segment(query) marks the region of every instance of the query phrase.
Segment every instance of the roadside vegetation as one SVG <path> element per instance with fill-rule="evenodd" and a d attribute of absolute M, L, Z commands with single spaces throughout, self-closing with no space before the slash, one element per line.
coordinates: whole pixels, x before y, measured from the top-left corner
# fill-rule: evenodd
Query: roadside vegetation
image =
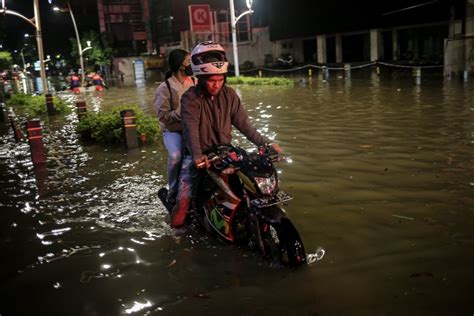
<path fill-rule="evenodd" d="M 98 33 L 92 30 L 81 34 L 81 38 L 83 42 L 89 42 L 91 46 L 83 47 L 82 46 L 83 50 L 87 49 L 87 63 L 85 64 L 85 68 L 92 72 L 94 64 L 96 66 L 107 67 L 111 65 L 114 53 L 113 45 L 111 40 L 106 33 Z M 79 63 L 79 51 L 76 38 L 70 38 L 69 40 L 72 48 L 71 57 L 76 59 L 76 62 Z"/>
<path fill-rule="evenodd" d="M 11 64 L 13 59 L 11 53 L 6 51 L 0 51 L 0 72 L 4 70 L 9 68 Z"/>
<path fill-rule="evenodd" d="M 240 76 L 238 77 L 227 77 L 227 83 L 233 85 L 245 84 L 252 85 L 293 85 L 294 81 L 290 79 L 279 77 L 254 77 Z"/>
<path fill-rule="evenodd" d="M 29 117 L 47 115 L 47 109 L 45 96 L 23 94 L 22 92 L 17 94 L 13 94 L 10 99 L 6 100 L 6 105 L 13 108 L 14 112 L 18 114 L 23 114 Z M 56 112 L 66 114 L 71 113 L 71 109 L 66 102 L 59 98 L 53 95 L 53 101 Z"/>
<path fill-rule="evenodd" d="M 158 138 L 160 134 L 159 123 L 156 118 L 146 114 L 136 105 L 123 105 L 114 107 L 106 111 L 97 113 L 89 113 L 82 118 L 77 127 L 77 131 L 84 139 L 88 139 L 100 143 L 120 144 L 123 138 L 123 134 L 121 120 L 120 111 L 125 110 L 133 110 L 136 118 L 137 132 L 138 137 L 145 135 L 147 142 L 155 142 Z"/>

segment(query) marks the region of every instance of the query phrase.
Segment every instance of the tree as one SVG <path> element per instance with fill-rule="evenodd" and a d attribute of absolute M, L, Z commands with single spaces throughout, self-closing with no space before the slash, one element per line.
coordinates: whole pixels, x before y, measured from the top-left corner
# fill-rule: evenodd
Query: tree
<path fill-rule="evenodd" d="M 10 52 L 2 51 L 0 51 L 0 71 L 4 69 L 8 69 L 12 62 L 12 57 Z"/>
<path fill-rule="evenodd" d="M 94 31 L 91 31 L 81 34 L 81 42 L 83 50 L 87 47 L 84 43 L 91 42 L 91 49 L 89 49 L 83 53 L 83 58 L 87 61 L 84 66 L 87 70 L 87 68 L 92 68 L 96 65 L 101 66 L 110 66 L 114 51 L 112 47 L 111 42 L 107 36 L 107 35 L 103 33 L 99 35 Z M 76 38 L 70 38 L 72 49 L 71 55 L 79 60 L 79 56 Z"/>

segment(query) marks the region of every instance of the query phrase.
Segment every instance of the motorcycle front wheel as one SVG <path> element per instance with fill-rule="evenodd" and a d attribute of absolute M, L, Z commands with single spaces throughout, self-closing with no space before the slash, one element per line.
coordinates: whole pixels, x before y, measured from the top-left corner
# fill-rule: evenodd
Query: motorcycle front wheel
<path fill-rule="evenodd" d="M 264 219 L 261 225 L 261 236 L 263 244 L 264 252 L 265 257 L 277 260 L 286 266 L 295 267 L 306 264 L 306 255 L 303 243 L 296 229 L 289 218 L 284 217 L 278 222 L 272 222 Z"/>

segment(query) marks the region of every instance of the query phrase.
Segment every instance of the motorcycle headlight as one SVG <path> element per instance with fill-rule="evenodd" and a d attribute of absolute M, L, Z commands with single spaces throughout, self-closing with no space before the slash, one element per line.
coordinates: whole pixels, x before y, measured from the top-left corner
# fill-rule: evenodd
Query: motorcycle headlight
<path fill-rule="evenodd" d="M 275 175 L 270 176 L 272 177 L 256 177 L 254 178 L 256 183 L 258 187 L 262 193 L 268 195 L 272 193 L 275 190 L 276 186 L 276 180 Z"/>

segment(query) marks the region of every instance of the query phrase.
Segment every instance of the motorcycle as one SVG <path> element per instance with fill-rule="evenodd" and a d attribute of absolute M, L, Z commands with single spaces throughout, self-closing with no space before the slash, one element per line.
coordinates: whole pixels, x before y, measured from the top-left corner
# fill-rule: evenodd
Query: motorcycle
<path fill-rule="evenodd" d="M 294 61 L 292 55 L 291 56 L 290 54 L 285 57 L 283 56 L 279 58 L 277 58 L 277 66 L 281 67 L 282 68 L 292 68 L 294 65 Z"/>
<path fill-rule="evenodd" d="M 211 166 L 205 170 L 200 178 L 194 201 L 194 213 L 206 229 L 214 232 L 223 239 L 231 243 L 242 244 L 248 244 L 251 248 L 259 250 L 265 258 L 278 261 L 287 266 L 293 267 L 306 264 L 306 255 L 303 243 L 295 227 L 281 206 L 292 199 L 290 195 L 280 190 L 277 172 L 273 164 L 283 159 L 269 146 L 260 146 L 257 152 L 247 152 L 241 148 L 228 145 L 219 145 L 206 152 Z"/>

